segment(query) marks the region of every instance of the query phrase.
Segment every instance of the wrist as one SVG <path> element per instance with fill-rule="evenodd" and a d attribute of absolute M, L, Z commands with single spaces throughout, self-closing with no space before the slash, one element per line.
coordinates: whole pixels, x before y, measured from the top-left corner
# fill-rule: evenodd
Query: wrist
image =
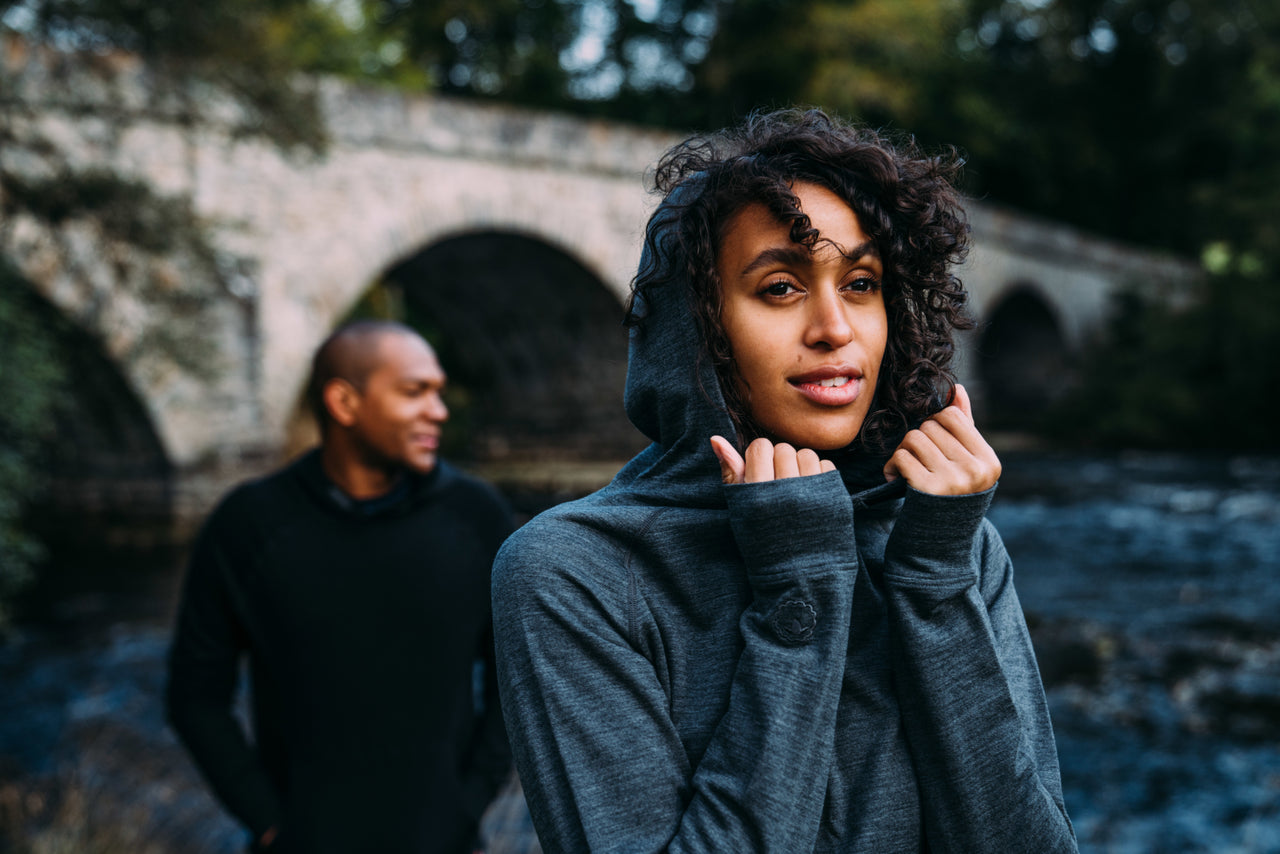
<path fill-rule="evenodd" d="M 889 574 L 910 576 L 913 569 L 935 579 L 949 567 L 967 577 L 971 557 L 995 488 L 980 493 L 955 496 L 942 496 L 921 492 L 912 487 L 908 489 L 902 508 L 886 546 L 885 562 L 893 567 Z"/>
<path fill-rule="evenodd" d="M 735 541 L 747 567 L 753 584 L 794 575 L 826 572 L 831 566 L 856 566 L 856 541 L 852 535 L 854 522 L 852 503 L 837 472 L 811 476 L 733 485 L 725 487 L 726 501 Z"/>

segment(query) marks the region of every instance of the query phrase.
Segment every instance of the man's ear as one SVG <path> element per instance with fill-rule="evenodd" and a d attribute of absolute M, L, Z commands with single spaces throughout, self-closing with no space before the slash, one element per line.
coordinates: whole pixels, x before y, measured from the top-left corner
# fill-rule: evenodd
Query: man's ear
<path fill-rule="evenodd" d="M 360 395 L 353 385 L 344 379 L 333 379 L 326 384 L 323 390 L 323 401 L 328 412 L 334 422 L 344 427 L 350 427 L 355 422 L 360 403 Z"/>

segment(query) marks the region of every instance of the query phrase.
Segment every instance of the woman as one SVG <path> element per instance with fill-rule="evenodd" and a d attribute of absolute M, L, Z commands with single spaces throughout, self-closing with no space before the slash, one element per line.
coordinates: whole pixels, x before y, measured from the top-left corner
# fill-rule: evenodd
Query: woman
<path fill-rule="evenodd" d="M 964 292 L 950 270 L 966 252 L 967 230 L 945 163 L 814 112 L 758 116 L 736 131 L 679 145 L 660 163 L 655 183 L 667 197 L 651 219 L 629 314 L 633 325 L 625 403 L 630 419 L 654 441 L 603 490 L 540 515 L 507 541 L 494 566 L 494 606 L 503 707 L 534 823 L 548 852 L 648 851 L 1074 852 L 1045 699 L 1005 550 L 985 514 L 1001 465 L 973 424 L 967 396 L 948 374 L 952 329 L 964 325 Z"/>

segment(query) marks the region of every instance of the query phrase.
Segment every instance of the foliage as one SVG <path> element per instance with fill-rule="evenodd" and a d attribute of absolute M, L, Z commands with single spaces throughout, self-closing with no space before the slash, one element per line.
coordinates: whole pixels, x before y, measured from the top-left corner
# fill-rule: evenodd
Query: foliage
<path fill-rule="evenodd" d="M 55 411 L 67 380 L 62 356 L 45 326 L 45 313 L 39 311 L 24 281 L 6 264 L 0 263 L 0 364 L 5 367 L 0 373 L 0 628 L 8 621 L 4 604 L 32 578 L 32 573 L 44 554 L 43 546 L 23 530 L 23 507 L 44 488 L 36 462 L 51 434 Z"/>
<path fill-rule="evenodd" d="M 480 3 L 457 0 L 435 3 L 407 3 L 394 0 L 373 0 L 365 5 L 367 21 L 399 47 L 389 50 L 388 69 L 415 67 L 431 87 L 445 93 L 487 97 L 501 94 L 506 99 L 544 106 L 565 98 L 568 74 L 558 59 L 572 39 L 572 8 L 560 2 L 534 3 L 521 0 L 494 0 Z"/>
<path fill-rule="evenodd" d="M 0 215 L 8 218 L 24 212 L 55 227 L 77 217 L 94 221 L 107 241 L 128 247 L 126 254 L 113 253 L 115 270 L 125 290 L 135 279 L 146 304 L 165 307 L 168 323 L 148 323 L 134 347 L 151 351 L 194 376 L 210 378 L 216 363 L 216 348 L 201 313 L 211 304 L 210 283 L 223 281 L 228 276 L 187 198 L 159 196 L 149 185 L 102 171 L 78 172 L 65 167 L 47 178 L 30 178 L 7 171 L 0 164 Z M 175 281 L 175 274 L 155 263 L 158 259 L 180 260 L 184 274 Z"/>
<path fill-rule="evenodd" d="M 174 83 L 174 94 L 190 97 L 192 92 L 179 84 L 196 81 L 213 84 L 237 96 L 246 111 L 248 127 L 286 148 L 299 147 L 322 151 L 325 141 L 314 91 L 297 76 L 299 65 L 294 34 L 318 26 L 317 13 L 310 0 L 233 0 L 182 4 L 128 0 L 0 0 L 0 21 L 9 28 L 63 50 L 94 51 L 126 50 L 141 55 L 158 70 L 157 83 Z"/>
<path fill-rule="evenodd" d="M 56 226 L 74 217 L 91 217 L 97 221 L 107 237 L 125 242 L 147 252 L 164 253 L 175 249 L 186 235 L 191 233 L 193 225 L 189 207 L 179 200 L 159 197 L 145 184 L 101 171 L 78 173 L 66 170 L 46 179 L 31 179 L 0 169 L 0 211 L 8 215 L 23 211 Z"/>
<path fill-rule="evenodd" d="M 459 95 L 663 123 L 666 94 L 688 92 L 692 82 L 691 65 L 701 59 L 714 29 L 716 0 L 653 0 L 647 4 L 621 0 L 449 0 L 431 3 L 408 0 L 353 0 L 345 3 L 314 2 L 311 8 L 331 8 L 344 23 L 347 34 L 330 30 L 327 54 L 344 57 L 340 63 L 325 59 L 315 51 L 297 55 L 304 70 L 334 72 L 359 78 L 383 80 L 402 86 Z"/>
<path fill-rule="evenodd" d="M 1009 202 L 1104 233 L 1197 255 L 1209 242 L 1254 237 L 1260 201 L 1274 214 L 1280 169 L 1275 160 L 1280 131 L 1278 12 L 1273 5 L 1240 0 L 1062 0 L 1032 4 L 1018 0 L 979 0 L 968 28 L 959 35 L 967 51 L 969 72 L 957 85 L 980 93 L 980 109 L 991 121 L 969 122 L 964 112 L 936 111 L 954 125 L 956 140 L 972 153 L 977 189 Z"/>
<path fill-rule="evenodd" d="M 1123 446 L 1241 450 L 1275 449 L 1274 425 L 1280 416 L 1280 399 L 1269 392 L 1280 386 L 1280 359 L 1276 359 L 1276 326 L 1280 313 L 1280 291 L 1264 279 L 1235 269 L 1208 276 L 1190 304 L 1180 306 L 1134 288 L 1117 297 L 1108 331 L 1089 353 L 1083 368 L 1083 381 L 1046 419 L 1046 432 L 1060 440 L 1106 447 Z"/>
<path fill-rule="evenodd" d="M 949 49 L 964 22 L 963 5 L 955 0 L 810 0 L 783 3 L 775 0 L 737 0 L 723 5 L 719 26 L 706 60 L 698 65 L 692 96 L 697 125 L 711 127 L 731 124 L 753 109 L 808 103 L 876 125 L 892 124 L 916 130 L 930 106 L 929 88 L 949 79 L 956 52 Z"/>

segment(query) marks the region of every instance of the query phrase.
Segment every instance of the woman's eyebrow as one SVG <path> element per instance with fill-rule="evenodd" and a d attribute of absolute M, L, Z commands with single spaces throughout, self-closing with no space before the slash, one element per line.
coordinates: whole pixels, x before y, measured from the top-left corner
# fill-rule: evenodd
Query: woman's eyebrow
<path fill-rule="evenodd" d="M 812 250 L 802 245 L 795 244 L 785 247 L 772 247 L 764 250 L 751 261 L 739 274 L 744 277 L 760 268 L 774 264 L 780 264 L 790 266 L 804 266 L 812 263 Z M 869 256 L 879 257 L 873 240 L 868 240 L 848 250 L 841 250 L 838 245 L 832 244 L 849 262 L 857 263 Z"/>
<path fill-rule="evenodd" d="M 879 259 L 879 255 L 878 250 L 874 241 L 869 239 L 855 246 L 852 249 L 842 252 L 843 256 L 849 261 L 855 263 L 859 262 L 866 258 L 871 257 Z"/>
<path fill-rule="evenodd" d="M 778 264 L 789 266 L 803 266 L 811 263 L 811 251 L 806 247 L 794 244 L 786 247 L 771 247 L 759 253 L 739 274 L 744 277 L 763 267 Z"/>

